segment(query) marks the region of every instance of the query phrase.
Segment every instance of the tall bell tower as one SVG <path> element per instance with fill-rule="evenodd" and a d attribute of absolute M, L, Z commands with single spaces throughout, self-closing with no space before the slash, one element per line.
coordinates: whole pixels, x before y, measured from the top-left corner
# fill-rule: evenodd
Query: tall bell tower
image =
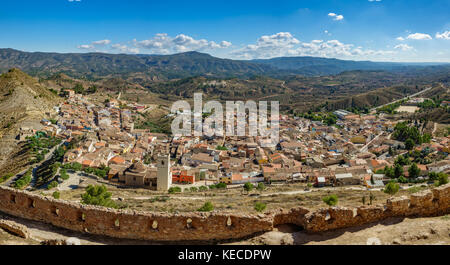
<path fill-rule="evenodd" d="M 170 155 L 165 155 L 163 156 L 159 156 L 157 160 L 157 190 L 160 191 L 166 191 L 171 187 L 172 181 L 172 175 L 170 169 L 171 168 L 170 161 Z"/>

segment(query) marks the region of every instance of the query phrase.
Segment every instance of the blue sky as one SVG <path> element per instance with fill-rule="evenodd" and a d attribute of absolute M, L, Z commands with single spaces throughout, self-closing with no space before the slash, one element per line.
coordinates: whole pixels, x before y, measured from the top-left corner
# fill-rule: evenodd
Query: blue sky
<path fill-rule="evenodd" d="M 169 54 L 194 50 L 208 53 L 223 58 L 243 59 L 266 58 L 282 56 L 315 56 L 359 60 L 419 62 L 450 62 L 450 0 L 315 0 L 303 1 L 299 0 L 253 1 L 237 0 L 219 1 L 199 1 L 85 0 L 17 0 L 3 2 L 0 8 L 0 47 L 31 51 L 62 52 L 95 52 L 157 54 Z"/>

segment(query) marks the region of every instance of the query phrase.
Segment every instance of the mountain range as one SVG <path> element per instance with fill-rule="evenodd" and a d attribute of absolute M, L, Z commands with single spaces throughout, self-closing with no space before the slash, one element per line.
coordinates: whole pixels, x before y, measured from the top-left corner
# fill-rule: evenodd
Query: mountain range
<path fill-rule="evenodd" d="M 367 70 L 402 71 L 408 70 L 421 69 L 429 67 L 442 67 L 434 65 L 362 61 L 354 61 L 314 57 L 282 57 L 270 59 L 244 60 L 221 59 L 204 53 L 194 52 L 189 52 L 170 55 L 138 55 L 94 53 L 60 53 L 26 52 L 7 48 L 9 49 L 0 49 L 0 71 L 4 72 L 12 68 L 18 68 L 34 76 L 49 76 L 56 73 L 64 73 L 72 77 L 92 79 L 109 77 L 144 78 L 154 80 L 169 80 L 197 76 L 221 78 L 229 78 L 233 77 L 244 78 L 261 75 L 282 78 L 293 75 L 318 76 L 334 75 L 346 71 Z M 448 70 L 450 64 L 442 65 Z"/>

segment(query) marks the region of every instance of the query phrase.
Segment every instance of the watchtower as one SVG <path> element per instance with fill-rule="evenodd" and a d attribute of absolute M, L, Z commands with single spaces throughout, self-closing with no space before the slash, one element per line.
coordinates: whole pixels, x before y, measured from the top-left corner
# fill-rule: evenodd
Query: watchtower
<path fill-rule="evenodd" d="M 160 191 L 166 191 L 171 187 L 172 181 L 172 175 L 170 169 L 171 168 L 170 161 L 170 156 L 168 155 L 166 156 L 159 156 L 157 160 L 157 190 Z"/>

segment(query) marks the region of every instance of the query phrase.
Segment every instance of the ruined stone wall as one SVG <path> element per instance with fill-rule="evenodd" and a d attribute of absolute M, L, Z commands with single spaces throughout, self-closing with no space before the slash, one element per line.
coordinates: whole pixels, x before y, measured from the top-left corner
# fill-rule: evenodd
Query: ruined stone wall
<path fill-rule="evenodd" d="M 102 207 L 91 206 L 49 198 L 23 191 L 19 191 L 5 187 L 0 187 L 0 211 L 11 215 L 52 224 L 52 225 L 76 231 L 119 238 L 165 241 L 203 240 L 221 240 L 235 238 L 240 238 L 260 232 L 273 230 L 271 215 L 241 215 L 221 213 L 188 213 L 178 214 L 156 213 L 109 209 Z"/>
<path fill-rule="evenodd" d="M 318 232 L 360 225 L 382 220 L 391 217 L 411 217 L 444 215 L 450 212 L 450 184 L 414 194 L 409 197 L 399 197 L 388 200 L 385 205 L 363 206 L 354 208 L 334 207 L 312 211 L 302 207 L 297 207 L 287 210 L 279 210 L 257 215 L 250 215 L 226 213 L 188 213 L 172 214 L 110 209 L 54 199 L 6 187 L 0 187 L 0 211 L 23 218 L 49 223 L 56 226 L 76 231 L 119 238 L 165 241 L 203 241 L 233 239 L 238 239 L 258 233 L 272 230 L 274 226 L 281 224 L 294 224 L 302 227 L 308 232 Z"/>
<path fill-rule="evenodd" d="M 449 184 L 430 190 L 420 192 L 413 194 L 409 197 L 405 196 L 389 199 L 385 205 L 367 206 L 363 206 L 354 208 L 338 207 L 334 207 L 327 209 L 323 209 L 305 214 L 304 227 L 307 231 L 316 232 L 325 231 L 335 229 L 355 226 L 378 221 L 391 217 L 423 217 L 444 215 L 450 213 L 450 183 Z"/>

